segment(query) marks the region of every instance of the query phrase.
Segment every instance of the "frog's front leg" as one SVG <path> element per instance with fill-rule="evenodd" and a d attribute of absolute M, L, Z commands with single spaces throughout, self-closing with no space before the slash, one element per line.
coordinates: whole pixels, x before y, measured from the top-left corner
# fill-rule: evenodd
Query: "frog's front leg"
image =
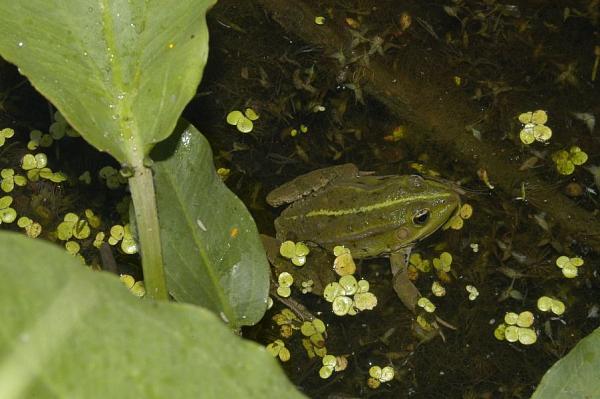
<path fill-rule="evenodd" d="M 406 307 L 414 313 L 415 313 L 418 300 L 421 296 L 420 292 L 409 278 L 408 275 L 408 260 L 411 252 L 411 248 L 407 247 L 390 255 L 391 268 L 393 277 L 392 284 L 395 291 L 400 299 Z"/>

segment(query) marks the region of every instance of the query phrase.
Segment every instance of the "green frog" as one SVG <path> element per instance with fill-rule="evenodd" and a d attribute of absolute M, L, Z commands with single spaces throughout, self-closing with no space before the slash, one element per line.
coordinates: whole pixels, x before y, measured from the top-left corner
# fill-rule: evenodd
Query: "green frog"
<path fill-rule="evenodd" d="M 349 249 L 354 259 L 389 256 L 393 275 L 393 287 L 405 306 L 414 312 L 420 293 L 408 277 L 407 269 L 409 252 L 415 243 L 429 236 L 446 223 L 460 209 L 460 198 L 457 192 L 444 183 L 414 175 L 392 176 L 378 176 L 360 171 L 351 163 L 313 171 L 298 177 L 272 191 L 267 197 L 267 202 L 273 206 L 290 204 L 275 221 L 277 240 L 302 241 L 332 251 L 335 246 L 342 245 Z"/>

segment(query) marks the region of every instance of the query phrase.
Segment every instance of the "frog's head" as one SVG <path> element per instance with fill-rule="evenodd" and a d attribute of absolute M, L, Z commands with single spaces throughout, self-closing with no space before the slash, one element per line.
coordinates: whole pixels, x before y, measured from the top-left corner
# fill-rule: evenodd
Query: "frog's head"
<path fill-rule="evenodd" d="M 402 247 L 423 239 L 433 233 L 445 224 L 457 211 L 460 207 L 460 198 L 457 192 L 449 185 L 440 181 L 426 179 L 416 176 L 407 176 L 406 182 L 403 186 L 407 193 L 407 197 L 411 199 L 407 202 L 404 217 L 404 223 L 396 230 L 396 247 Z"/>

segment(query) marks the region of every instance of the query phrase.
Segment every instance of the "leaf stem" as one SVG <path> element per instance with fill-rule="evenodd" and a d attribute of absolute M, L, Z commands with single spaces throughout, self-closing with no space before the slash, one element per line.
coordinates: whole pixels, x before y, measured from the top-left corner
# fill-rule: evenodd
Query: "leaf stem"
<path fill-rule="evenodd" d="M 129 178 L 129 183 L 134 205 L 138 236 L 141 249 L 142 264 L 146 291 L 150 298 L 160 300 L 168 300 L 168 294 L 164 271 L 158 217 L 153 179 L 151 169 L 140 164 L 139 166 L 134 168 L 135 172 L 133 176 Z"/>

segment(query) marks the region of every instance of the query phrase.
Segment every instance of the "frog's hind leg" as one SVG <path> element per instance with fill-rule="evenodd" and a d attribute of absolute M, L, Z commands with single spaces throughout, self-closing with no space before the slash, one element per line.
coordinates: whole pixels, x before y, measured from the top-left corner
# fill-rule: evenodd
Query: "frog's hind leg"
<path fill-rule="evenodd" d="M 267 195 L 266 200 L 272 207 L 277 207 L 283 204 L 293 202 L 323 188 L 339 179 L 348 178 L 353 178 L 362 175 L 354 164 L 343 164 L 315 170 L 299 176 L 275 189 Z"/>
<path fill-rule="evenodd" d="M 408 277 L 408 261 L 412 247 L 406 247 L 390 255 L 390 261 L 393 278 L 392 283 L 394 290 L 402 302 L 411 312 L 415 313 L 416 311 L 417 302 L 421 295 L 418 289 Z"/>
<path fill-rule="evenodd" d="M 411 312 L 416 313 L 417 302 L 421 296 L 420 292 L 410 279 L 408 275 L 408 267 L 410 254 L 412 247 L 406 247 L 390 255 L 390 261 L 393 278 L 392 284 L 395 291 L 399 298 L 403 303 Z M 432 325 L 445 342 L 445 337 L 439 325 L 440 324 L 450 329 L 456 330 L 457 328 L 451 324 L 445 321 L 436 315 Z"/>

